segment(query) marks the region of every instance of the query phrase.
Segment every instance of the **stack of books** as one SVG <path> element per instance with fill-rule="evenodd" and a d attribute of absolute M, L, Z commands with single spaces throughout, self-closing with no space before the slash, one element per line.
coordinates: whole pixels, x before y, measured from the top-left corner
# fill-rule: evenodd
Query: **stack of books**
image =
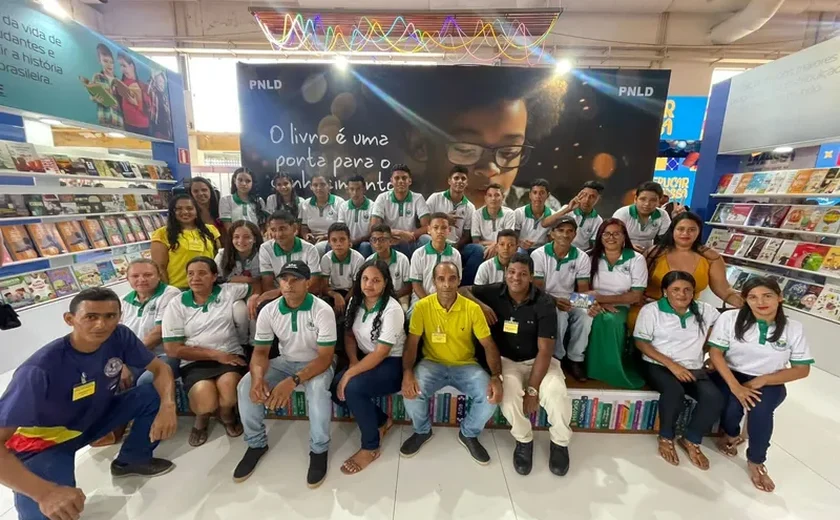
<path fill-rule="evenodd" d="M 814 168 L 810 169 L 789 170 L 727 174 L 722 176 L 716 189 L 715 194 L 722 195 L 753 194 L 757 195 L 772 194 L 821 194 L 830 195 L 840 193 L 840 168 Z"/>
<path fill-rule="evenodd" d="M 4 218 L 36 217 L 62 215 L 76 215 L 131 212 L 144 211 L 166 210 L 169 199 L 169 192 L 161 192 L 153 195 L 116 194 L 112 195 L 101 194 L 91 195 L 64 194 L 60 195 L 48 194 L 0 195 L 0 225 Z"/>

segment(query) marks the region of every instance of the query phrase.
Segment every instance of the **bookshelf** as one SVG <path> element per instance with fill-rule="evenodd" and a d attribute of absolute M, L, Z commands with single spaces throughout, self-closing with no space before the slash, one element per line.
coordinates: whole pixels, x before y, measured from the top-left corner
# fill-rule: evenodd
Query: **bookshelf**
<path fill-rule="evenodd" d="M 132 242 L 129 243 L 101 248 L 89 249 L 81 251 L 76 251 L 43 257 L 40 256 L 36 258 L 28 259 L 6 263 L 2 266 L 15 266 L 48 260 L 72 257 L 78 255 L 93 253 L 98 252 L 110 251 L 114 249 L 135 245 L 151 244 L 151 240 L 146 240 L 142 241 Z"/>
<path fill-rule="evenodd" d="M 840 234 L 836 233 L 828 233 L 813 231 L 794 230 L 788 229 L 772 228 L 755 226 L 735 225 L 706 221 L 705 224 L 718 228 L 724 228 L 751 231 L 757 231 L 781 234 L 791 234 L 810 235 L 828 238 L 840 238 Z"/>
<path fill-rule="evenodd" d="M 22 172 L 15 170 L 0 169 L 0 176 L 9 177 L 36 178 L 51 178 L 68 179 L 91 180 L 108 182 L 129 183 L 172 184 L 178 183 L 174 180 L 139 178 L 133 178 L 104 176 L 82 175 L 57 173 L 35 172 Z"/>
<path fill-rule="evenodd" d="M 831 198 L 833 199 L 840 198 L 840 193 L 753 193 L 727 194 L 715 193 L 710 195 L 711 198 L 731 199 L 746 198 L 775 197 L 781 197 L 793 199 L 822 198 Z"/>
<path fill-rule="evenodd" d="M 155 209 L 153 210 L 145 210 L 117 212 L 73 214 L 46 215 L 36 216 L 24 216 L 18 217 L 0 218 L 0 226 L 15 223 L 33 223 L 51 221 L 84 220 L 90 217 L 129 216 L 146 215 L 167 213 L 167 209 Z"/>

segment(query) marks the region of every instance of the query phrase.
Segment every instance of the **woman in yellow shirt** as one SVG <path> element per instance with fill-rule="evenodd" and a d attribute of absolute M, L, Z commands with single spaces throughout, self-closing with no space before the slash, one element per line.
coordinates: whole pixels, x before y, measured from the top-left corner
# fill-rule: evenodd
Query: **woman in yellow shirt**
<path fill-rule="evenodd" d="M 189 289 L 186 274 L 186 265 L 191 259 L 201 256 L 214 258 L 217 250 L 220 233 L 213 224 L 205 224 L 198 213 L 195 203 L 189 195 L 181 194 L 172 198 L 168 210 L 167 225 L 156 230 L 152 235 L 151 253 L 153 261 L 159 265 L 164 282 L 184 290 Z"/>

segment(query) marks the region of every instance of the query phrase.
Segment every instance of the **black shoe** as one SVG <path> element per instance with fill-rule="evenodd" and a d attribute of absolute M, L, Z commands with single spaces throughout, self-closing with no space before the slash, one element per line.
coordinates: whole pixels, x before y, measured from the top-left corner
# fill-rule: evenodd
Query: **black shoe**
<path fill-rule="evenodd" d="M 401 445 L 400 452 L 403 457 L 412 457 L 417 454 L 420 449 L 433 435 L 431 431 L 425 434 L 414 433 Z"/>
<path fill-rule="evenodd" d="M 316 488 L 322 484 L 326 477 L 328 464 L 328 452 L 317 454 L 310 452 L 310 463 L 307 475 L 307 483 L 308 487 L 313 489 Z"/>
<path fill-rule="evenodd" d="M 533 450 L 534 442 L 522 443 L 517 441 L 513 456 L 513 464 L 517 473 L 521 475 L 527 475 L 531 472 L 533 464 Z"/>
<path fill-rule="evenodd" d="M 486 450 L 479 441 L 477 437 L 471 438 L 465 437 L 459 430 L 459 442 L 467 449 L 474 460 L 481 465 L 487 465 L 490 461 L 490 456 Z"/>
<path fill-rule="evenodd" d="M 570 461 L 568 447 L 558 445 L 550 441 L 550 447 L 549 468 L 552 473 L 559 476 L 563 476 L 567 474 L 570 466 Z"/>
<path fill-rule="evenodd" d="M 157 458 L 151 458 L 148 462 L 140 464 L 126 464 L 115 461 L 111 462 L 110 470 L 112 477 L 138 476 L 153 477 L 165 474 L 172 470 L 175 466 L 174 463 L 168 460 Z"/>
<path fill-rule="evenodd" d="M 233 481 L 237 483 L 242 482 L 249 478 L 256 468 L 259 461 L 268 450 L 268 447 L 254 448 L 249 447 L 234 471 L 233 477 Z"/>
<path fill-rule="evenodd" d="M 572 377 L 576 380 L 580 382 L 584 382 L 588 381 L 584 364 L 583 362 L 578 362 L 569 360 L 569 366 Z"/>

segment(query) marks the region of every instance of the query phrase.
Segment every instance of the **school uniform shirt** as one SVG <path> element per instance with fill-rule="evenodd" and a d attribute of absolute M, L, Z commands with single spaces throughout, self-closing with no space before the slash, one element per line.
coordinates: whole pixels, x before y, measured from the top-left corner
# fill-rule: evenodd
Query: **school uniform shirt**
<path fill-rule="evenodd" d="M 578 225 L 576 235 L 572 245 L 584 251 L 588 250 L 594 243 L 598 230 L 603 222 L 603 219 L 594 208 L 588 213 L 584 213 L 580 208 L 576 208 L 571 212 L 566 215 L 574 218 Z M 565 209 L 567 205 L 562 208 Z"/>
<path fill-rule="evenodd" d="M 410 191 L 401 202 L 397 198 L 393 189 L 381 194 L 376 198 L 371 212 L 372 216 L 382 219 L 384 223 L 390 226 L 392 230 L 415 231 L 418 227 L 418 223 L 421 218 L 428 216 L 430 212 L 423 195 Z"/>
<path fill-rule="evenodd" d="M 423 337 L 422 353 L 425 360 L 449 366 L 476 364 L 473 336 L 479 340 L 489 337 L 491 333 L 486 320 L 478 304 L 459 294 L 451 307 L 448 311 L 442 307 L 436 295 L 430 295 L 417 302 L 411 315 L 409 329 L 410 334 Z"/>
<path fill-rule="evenodd" d="M 350 230 L 351 241 L 355 242 L 370 234 L 370 220 L 373 201 L 367 198 L 365 198 L 362 204 L 357 207 L 352 199 L 345 201 L 339 208 L 338 221 L 347 224 Z"/>
<path fill-rule="evenodd" d="M 283 266 L 294 260 L 300 260 L 306 263 L 310 270 L 313 276 L 320 274 L 320 257 L 315 246 L 302 240 L 298 237 L 295 237 L 292 249 L 289 251 L 284 250 L 276 241 L 272 239 L 265 242 L 260 246 L 259 257 L 259 271 L 261 275 L 272 275 L 276 278 L 279 274 Z"/>
<path fill-rule="evenodd" d="M 635 204 L 620 208 L 614 213 L 613 218 L 617 218 L 623 222 L 627 228 L 628 234 L 634 246 L 646 248 L 652 246 L 656 237 L 665 234 L 669 228 L 671 223 L 671 219 L 665 210 L 657 208 L 648 218 L 647 223 L 642 224 Z"/>
<path fill-rule="evenodd" d="M 497 256 L 483 262 L 480 265 L 475 276 L 474 285 L 487 285 L 497 283 L 501 283 L 505 281 L 505 266 L 502 265 Z"/>
<path fill-rule="evenodd" d="M 545 206 L 543 213 L 538 215 L 534 214 L 530 204 L 517 208 L 514 212 L 515 228 L 519 233 L 520 240 L 528 240 L 534 242 L 535 247 L 546 243 L 549 229 L 542 226 L 542 221 L 553 213 L 548 206 Z"/>
<path fill-rule="evenodd" d="M 283 202 L 281 196 L 275 193 L 274 194 L 269 195 L 265 205 L 266 211 L 269 215 L 277 211 L 282 210 L 289 211 L 295 218 L 299 218 L 299 209 L 305 201 L 304 199 L 294 194 L 298 210 L 293 210 L 291 205 Z"/>
<path fill-rule="evenodd" d="M 138 337 L 124 325 L 118 325 L 113 333 L 93 353 L 83 353 L 73 349 L 68 335 L 54 340 L 38 350 L 18 367 L 0 401 L 0 428 L 17 428 L 4 446 L 23 460 L 77 438 L 97 424 L 113 405 L 113 398 L 117 392 L 122 368 L 126 365 L 138 369 L 147 367 L 155 358 Z"/>
<path fill-rule="evenodd" d="M 277 336 L 280 355 L 286 360 L 294 362 L 310 362 L 318 356 L 319 349 L 323 347 L 334 347 L 337 338 L 336 331 L 336 321 L 334 311 L 327 303 L 311 294 L 307 294 L 300 306 L 294 309 L 289 308 L 284 296 L 264 307 L 258 315 L 254 346 L 271 346 Z"/>
<path fill-rule="evenodd" d="M 344 199 L 336 195 L 330 194 L 326 205 L 322 208 L 317 207 L 317 200 L 314 195 L 303 202 L 299 209 L 301 223 L 309 228 L 313 234 L 326 234 L 330 225 L 339 221 L 339 207 L 345 203 Z"/>
<path fill-rule="evenodd" d="M 414 251 L 411 257 L 409 282 L 421 282 L 423 287 L 427 294 L 432 294 L 436 292 L 433 275 L 434 266 L 442 262 L 447 261 L 453 262 L 458 268 L 459 275 L 462 276 L 462 266 L 460 252 L 450 244 L 447 243 L 442 252 L 436 251 L 430 241 L 428 244 Z"/>
<path fill-rule="evenodd" d="M 352 329 L 358 348 L 367 354 L 374 351 L 378 343 L 384 343 L 391 347 L 389 357 L 401 357 L 406 338 L 405 327 L 405 314 L 402 307 L 396 299 L 390 297 L 386 300 L 380 299 L 374 307 L 368 311 L 362 304 L 356 314 Z M 375 318 L 384 305 L 382 313 L 379 334 L 376 340 L 372 339 L 371 335 Z"/>
<path fill-rule="evenodd" d="M 471 234 L 472 238 L 478 239 L 481 241 L 496 241 L 498 232 L 504 229 L 515 229 L 515 223 L 514 210 L 504 207 L 500 208 L 495 218 L 491 216 L 486 206 L 483 206 L 472 213 Z"/>
<path fill-rule="evenodd" d="M 215 258 L 215 262 L 219 271 L 220 279 L 225 282 L 234 277 L 243 276 L 254 278 L 259 278 L 261 274 L 259 253 L 259 249 L 253 249 L 251 255 L 246 258 L 242 258 L 238 252 L 236 254 L 234 267 L 229 273 L 225 273 L 222 265 L 222 261 L 224 253 L 224 249 L 220 249 Z"/>
<path fill-rule="evenodd" d="M 791 366 L 800 365 L 809 365 L 814 363 L 805 334 L 804 328 L 800 322 L 788 318 L 782 336 L 775 342 L 768 341 L 775 331 L 775 324 L 758 321 L 744 333 L 743 341 L 735 338 L 735 325 L 739 309 L 734 309 L 722 313 L 713 328 L 708 341 L 709 345 L 724 352 L 727 363 L 731 370 L 752 376 L 757 376 L 771 374 Z"/>
<path fill-rule="evenodd" d="M 679 316 L 665 297 L 657 301 L 649 303 L 642 307 L 637 318 L 633 335 L 635 339 L 652 344 L 654 349 L 691 371 L 703 368 L 705 354 L 704 347 L 708 332 L 718 319 L 720 315 L 714 307 L 704 302 L 695 301 L 703 321 L 702 331 L 695 316 L 690 311 Z M 644 361 L 656 364 L 662 364 L 643 354 Z"/>
<path fill-rule="evenodd" d="M 238 194 L 224 195 L 219 202 L 219 212 L 220 220 L 226 223 L 235 222 L 239 220 L 245 220 L 259 225 L 259 215 L 264 209 L 265 205 L 261 198 L 257 198 L 255 202 L 241 199 Z"/>
<path fill-rule="evenodd" d="M 397 293 L 403 288 L 405 284 L 410 283 L 410 262 L 407 256 L 395 249 L 391 249 L 391 254 L 388 262 L 389 271 L 394 285 L 394 289 Z M 366 261 L 374 259 L 379 260 L 380 258 L 377 252 L 367 258 Z"/>
<path fill-rule="evenodd" d="M 162 227 L 154 231 L 151 238 L 152 242 L 162 243 L 168 249 L 168 257 L 167 272 L 169 284 L 182 289 L 188 289 L 186 266 L 189 261 L 198 256 L 205 256 L 211 258 L 215 256 L 215 244 L 221 234 L 213 224 L 206 224 L 206 228 L 210 232 L 212 239 L 205 238 L 197 229 L 183 230 L 178 237 L 178 247 L 175 251 L 171 250 L 166 227 Z"/>
<path fill-rule="evenodd" d="M 532 252 L 531 257 L 534 263 L 534 278 L 544 280 L 546 293 L 555 298 L 561 298 L 568 299 L 571 293 L 575 291 L 575 285 L 577 281 L 590 281 L 591 261 L 589 256 L 575 246 L 571 246 L 566 255 L 560 259 L 555 253 L 554 243 L 550 242 Z"/>
<path fill-rule="evenodd" d="M 350 290 L 360 267 L 365 261 L 364 257 L 357 251 L 350 249 L 346 258 L 342 262 L 338 259 L 333 251 L 328 252 L 321 257 L 320 266 L 320 277 L 327 279 L 330 288 L 334 290 Z"/>
<path fill-rule="evenodd" d="M 212 349 L 235 355 L 245 355 L 239 343 L 232 313 L 234 301 L 247 299 L 252 292 L 249 284 L 229 283 L 215 286 L 206 302 L 202 304 L 196 304 L 192 290 L 183 292 L 179 298 L 173 299 L 167 307 L 163 320 L 163 342 L 180 342 L 187 346 L 195 346 Z M 182 360 L 181 367 L 186 366 L 194 361 Z"/>
<path fill-rule="evenodd" d="M 475 206 L 464 196 L 458 201 L 452 200 L 450 189 L 445 191 L 433 193 L 426 202 L 429 209 L 430 213 L 440 212 L 448 214 L 454 213 L 456 217 L 454 224 L 450 225 L 450 232 L 447 239 L 450 243 L 457 244 L 465 231 L 469 234 L 472 225 L 472 221 L 475 210 Z"/>
<path fill-rule="evenodd" d="M 615 264 L 611 266 L 604 255 L 599 259 L 598 271 L 592 280 L 591 287 L 595 292 L 605 295 L 620 295 L 632 290 L 644 291 L 647 286 L 648 275 L 646 262 L 643 256 L 631 249 L 624 249 L 621 255 Z"/>
<path fill-rule="evenodd" d="M 131 330 L 141 341 L 156 325 L 161 325 L 165 310 L 172 299 L 181 295 L 181 290 L 173 286 L 160 282 L 151 297 L 142 303 L 138 300 L 136 291 L 132 290 L 122 299 L 120 322 Z M 164 353 L 162 343 L 154 347 L 155 354 L 159 355 Z"/>

